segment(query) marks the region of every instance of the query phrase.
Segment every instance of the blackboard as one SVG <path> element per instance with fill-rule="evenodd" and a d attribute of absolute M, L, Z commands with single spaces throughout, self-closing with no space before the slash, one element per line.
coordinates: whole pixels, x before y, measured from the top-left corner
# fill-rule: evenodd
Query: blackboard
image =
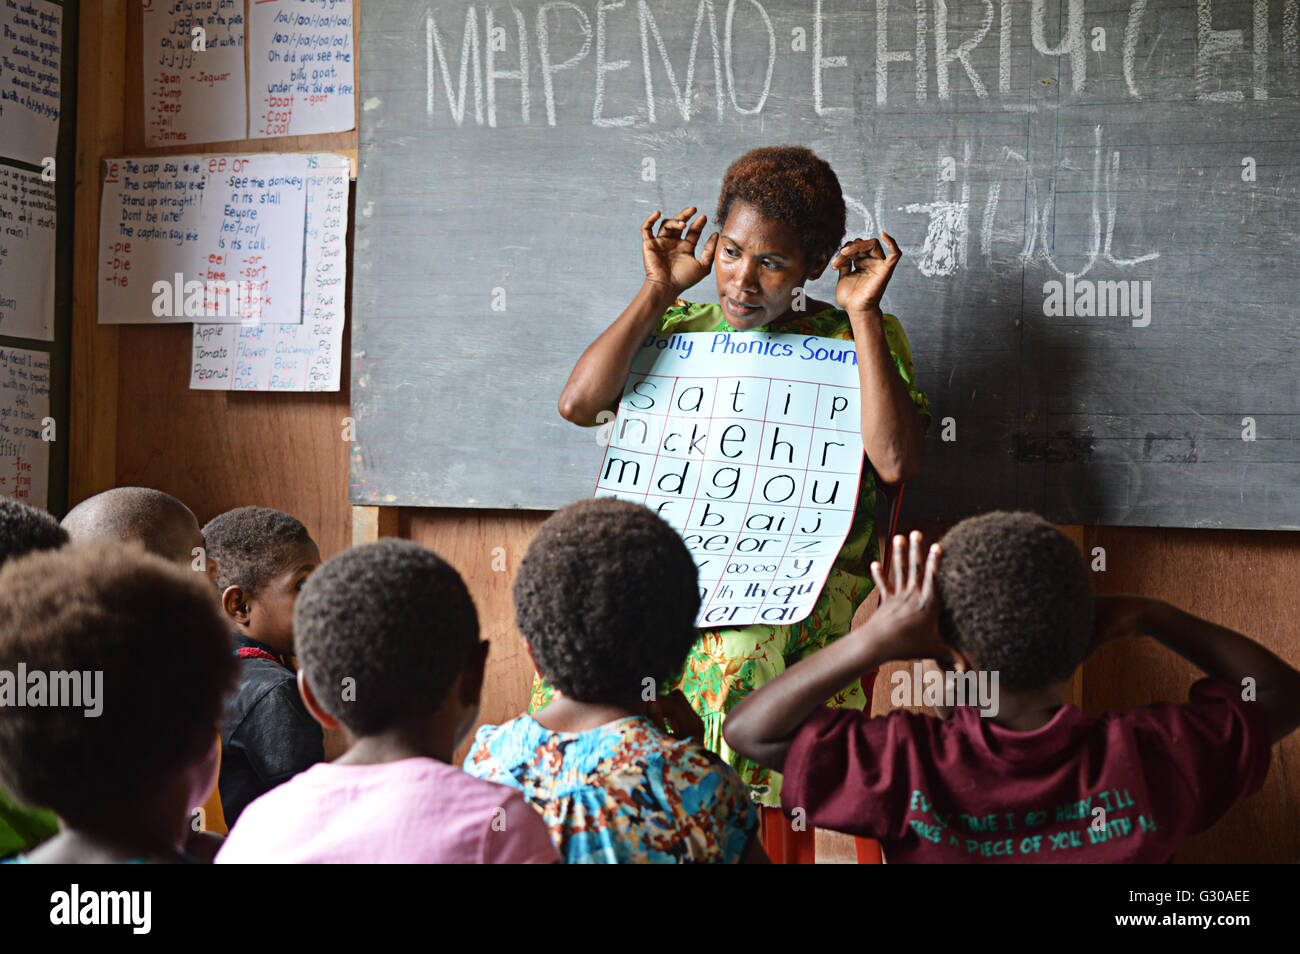
<path fill-rule="evenodd" d="M 811 147 L 835 167 L 849 202 L 849 237 L 889 230 L 906 254 L 884 300 L 906 327 L 934 414 L 921 473 L 907 488 L 908 518 L 949 520 L 992 508 L 1031 508 L 1062 524 L 1300 528 L 1300 313 L 1296 269 L 1300 247 L 1300 13 L 1297 1 L 994 0 L 584 0 L 504 4 L 368 0 L 362 11 L 360 165 L 354 275 L 352 503 L 550 509 L 591 494 L 602 450 L 595 437 L 559 418 L 555 400 L 577 356 L 620 312 L 642 281 L 638 226 L 650 211 L 694 204 L 712 213 L 725 167 L 748 148 L 793 142 Z M 716 301 L 712 275 L 684 297 Z M 823 278 L 810 291 L 829 300 L 834 282 Z"/>

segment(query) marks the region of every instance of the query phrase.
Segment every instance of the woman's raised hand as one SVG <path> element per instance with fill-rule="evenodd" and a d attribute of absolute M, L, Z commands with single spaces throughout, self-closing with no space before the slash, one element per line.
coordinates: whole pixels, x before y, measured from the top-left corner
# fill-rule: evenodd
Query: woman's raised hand
<path fill-rule="evenodd" d="M 901 251 L 892 237 L 882 231 L 883 237 L 890 247 L 887 255 L 878 239 L 865 240 L 858 238 L 842 247 L 830 262 L 830 266 L 838 271 L 840 276 L 836 288 L 836 303 L 850 313 L 878 310 L 886 287 L 901 257 Z"/>
<path fill-rule="evenodd" d="M 653 225 L 662 213 L 655 211 L 642 224 L 643 254 L 647 281 L 665 286 L 675 296 L 697 283 L 708 274 L 712 267 L 718 240 L 716 232 L 705 244 L 699 259 L 695 258 L 695 249 L 708 217 L 702 214 L 694 223 L 687 225 L 697 209 L 692 206 L 684 209 L 675 217 L 663 221 L 656 236 Z"/>

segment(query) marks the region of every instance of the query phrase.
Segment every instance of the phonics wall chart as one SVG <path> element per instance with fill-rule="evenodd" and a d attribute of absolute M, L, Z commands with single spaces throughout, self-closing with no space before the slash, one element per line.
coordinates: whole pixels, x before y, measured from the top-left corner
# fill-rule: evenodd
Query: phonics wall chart
<path fill-rule="evenodd" d="M 353 0 L 252 0 L 246 25 L 244 0 L 141 0 L 146 142 L 151 146 L 299 135 L 349 130 L 355 126 L 353 32 Z"/>
<path fill-rule="evenodd" d="M 856 355 L 852 343 L 797 335 L 691 334 L 652 336 L 641 349 L 610 430 L 595 494 L 644 503 L 680 532 L 698 567 L 701 598 L 697 626 L 790 624 L 810 613 L 852 522 L 863 462 Z"/>
<path fill-rule="evenodd" d="M 354 285 L 352 502 L 433 506 L 555 508 L 587 494 L 601 447 L 555 412 L 556 399 L 577 357 L 623 310 L 643 280 L 639 226 L 649 213 L 695 206 L 713 216 L 726 167 L 754 146 L 808 145 L 835 168 L 846 198 L 848 238 L 890 232 L 904 252 L 882 304 L 904 326 L 933 415 L 919 472 L 904 496 L 907 519 L 951 520 L 991 509 L 1033 509 L 1062 524 L 1300 528 L 1300 319 L 1294 287 L 1300 224 L 1300 4 L 1293 0 L 851 0 L 522 0 L 509 7 L 470 0 L 373 0 L 361 23 L 362 96 Z M 682 294 L 689 301 L 717 301 L 714 275 Z M 834 274 L 810 284 L 810 295 L 832 301 Z"/>
<path fill-rule="evenodd" d="M 194 324 L 190 387 L 197 389 L 226 390 L 331 391 L 339 390 L 343 328 L 345 321 L 345 243 L 348 215 L 349 167 L 346 157 L 323 154 L 309 157 L 313 165 L 306 175 L 306 236 L 302 269 L 301 322 L 259 325 L 218 323 Z"/>
<path fill-rule="evenodd" d="M 68 335 L 71 322 L 72 214 L 75 179 L 75 112 L 64 96 L 76 90 L 76 57 L 79 10 L 76 0 L 0 0 L 0 340 L 0 496 L 23 500 L 59 512 L 64 505 L 67 488 Z"/>
<path fill-rule="evenodd" d="M 56 438 L 56 423 L 50 416 L 51 380 L 51 361 L 49 353 L 27 349 L 0 347 L 0 495 L 46 508 L 48 496 L 51 442 Z"/>

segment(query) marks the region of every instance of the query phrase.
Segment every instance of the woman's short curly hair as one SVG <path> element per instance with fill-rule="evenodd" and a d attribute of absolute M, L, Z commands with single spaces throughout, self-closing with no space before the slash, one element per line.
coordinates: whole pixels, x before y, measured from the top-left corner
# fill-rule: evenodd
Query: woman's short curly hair
<path fill-rule="evenodd" d="M 620 702 L 642 691 L 648 677 L 658 684 L 680 666 L 697 636 L 694 624 L 700 601 L 695 563 L 678 533 L 645 506 L 611 498 L 600 498 L 578 502 L 552 515 L 540 528 L 523 559 L 514 584 L 517 623 L 543 676 L 565 695 L 584 702 Z"/>
<path fill-rule="evenodd" d="M 1091 582 L 1082 554 L 1071 540 L 1036 513 L 998 511 L 963 520 L 942 537 L 943 555 L 936 581 L 940 602 L 940 634 L 946 644 L 969 654 L 980 669 L 998 672 L 1001 687 L 1012 690 L 1035 689 L 1069 677 L 1086 656 L 1093 627 L 1094 600 Z"/>
<path fill-rule="evenodd" d="M 846 208 L 839 181 L 830 165 L 805 146 L 777 146 L 751 150 L 732 163 L 725 175 L 719 197 L 716 216 L 717 228 L 723 228 L 733 203 L 738 200 L 754 205 L 764 216 L 788 225 L 804 236 L 804 250 L 809 264 L 824 254 L 828 259 L 838 250 L 846 229 Z"/>

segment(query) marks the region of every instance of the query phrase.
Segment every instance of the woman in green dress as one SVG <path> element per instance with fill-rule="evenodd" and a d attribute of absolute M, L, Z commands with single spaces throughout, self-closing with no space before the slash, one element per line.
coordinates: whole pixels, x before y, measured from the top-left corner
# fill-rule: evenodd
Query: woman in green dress
<path fill-rule="evenodd" d="M 728 750 L 720 730 L 726 712 L 748 693 L 849 630 L 854 613 L 874 587 L 867 565 L 878 553 L 874 513 L 877 477 L 886 484 L 900 484 L 916 475 L 929 412 L 927 397 L 916 389 L 910 347 L 898 319 L 881 311 L 881 297 L 902 254 L 893 239 L 856 239 L 841 247 L 847 213 L 838 181 L 830 166 L 810 151 L 796 146 L 755 149 L 734 162 L 725 175 L 717 208 L 718 230 L 695 255 L 707 219 L 692 206 L 655 227 L 658 211 L 642 222 L 645 281 L 627 309 L 582 353 L 559 399 L 560 414 L 577 425 L 595 426 L 601 413 L 617 409 L 635 356 L 646 338 L 655 332 L 796 333 L 854 341 L 860 381 L 862 439 L 871 467 L 864 469 L 852 527 L 812 613 L 799 623 L 783 626 L 761 625 L 703 630 L 675 683 L 704 722 L 705 744 L 729 760 L 749 786 L 757 803 L 780 810 L 780 776 Z M 828 266 L 839 272 L 834 304 L 805 297 L 803 285 L 818 278 Z M 718 303 L 690 303 L 679 297 L 712 271 L 716 273 Z M 857 683 L 841 691 L 829 704 L 862 709 L 867 697 Z M 554 691 L 538 680 L 529 711 L 543 707 Z"/>

